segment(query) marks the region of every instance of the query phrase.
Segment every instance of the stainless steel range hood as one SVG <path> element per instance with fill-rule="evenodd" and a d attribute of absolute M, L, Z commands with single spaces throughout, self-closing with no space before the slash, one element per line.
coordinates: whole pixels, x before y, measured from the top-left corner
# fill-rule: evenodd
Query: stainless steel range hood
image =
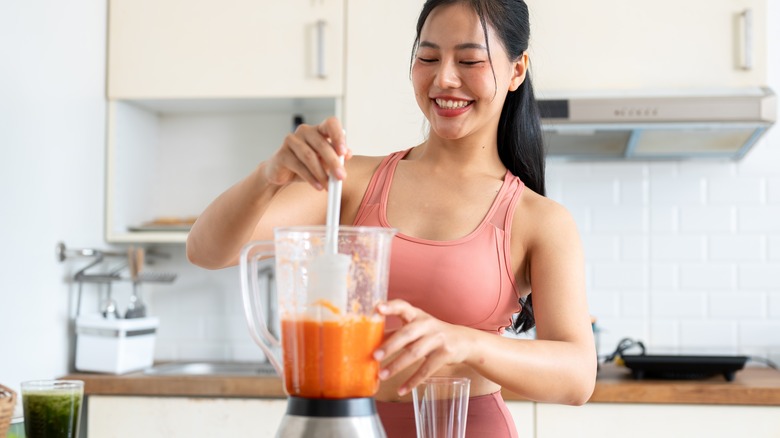
<path fill-rule="evenodd" d="M 607 94 L 557 97 L 547 95 L 539 101 L 548 156 L 552 159 L 591 160 L 671 160 L 714 158 L 738 160 L 743 157 L 769 127 L 775 122 L 777 114 L 776 96 L 769 88 L 756 88 L 680 94 L 671 93 L 621 94 Z"/>

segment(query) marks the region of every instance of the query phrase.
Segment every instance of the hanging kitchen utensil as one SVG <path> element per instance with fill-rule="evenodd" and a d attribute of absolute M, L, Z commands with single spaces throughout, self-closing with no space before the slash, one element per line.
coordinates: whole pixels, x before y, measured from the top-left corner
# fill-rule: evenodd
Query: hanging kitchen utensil
<path fill-rule="evenodd" d="M 140 280 L 139 275 L 144 262 L 144 252 L 143 248 L 136 248 L 131 245 L 128 251 L 128 264 L 130 271 L 132 286 L 132 292 L 127 310 L 125 316 L 126 319 L 137 318 L 142 318 L 146 316 L 146 308 L 141 298 L 140 285 Z"/>
<path fill-rule="evenodd" d="M 117 302 L 113 299 L 112 294 L 112 283 L 108 281 L 107 286 L 107 293 L 106 298 L 102 306 L 101 311 L 104 318 L 109 319 L 121 319 L 121 316 L 119 312 Z"/>

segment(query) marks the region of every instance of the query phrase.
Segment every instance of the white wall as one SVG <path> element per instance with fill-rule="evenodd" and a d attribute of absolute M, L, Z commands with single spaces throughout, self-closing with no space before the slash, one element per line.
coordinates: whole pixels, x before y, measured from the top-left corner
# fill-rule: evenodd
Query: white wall
<path fill-rule="evenodd" d="M 102 241 L 104 126 L 105 113 L 104 92 L 106 5 L 104 0 L 31 0 L 0 2 L 0 382 L 15 389 L 22 380 L 54 377 L 65 373 L 68 365 L 68 328 L 71 288 L 64 280 L 71 267 L 55 260 L 54 249 L 58 240 L 86 245 L 100 245 Z"/>

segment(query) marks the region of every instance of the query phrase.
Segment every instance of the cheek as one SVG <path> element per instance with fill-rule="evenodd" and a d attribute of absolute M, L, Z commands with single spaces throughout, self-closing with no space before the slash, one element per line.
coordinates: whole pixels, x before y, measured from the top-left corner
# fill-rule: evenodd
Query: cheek
<path fill-rule="evenodd" d="M 415 95 L 419 97 L 423 97 L 427 98 L 428 90 L 430 86 L 430 82 L 429 75 L 427 75 L 424 68 L 417 67 L 413 67 L 411 78 L 414 91 Z"/>

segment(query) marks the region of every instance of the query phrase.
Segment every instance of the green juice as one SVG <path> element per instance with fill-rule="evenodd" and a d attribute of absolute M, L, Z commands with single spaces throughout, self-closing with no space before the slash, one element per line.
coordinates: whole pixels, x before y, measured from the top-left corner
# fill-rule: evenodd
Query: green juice
<path fill-rule="evenodd" d="M 23 393 L 24 424 L 27 438 L 74 438 L 78 436 L 80 413 L 82 398 L 81 392 L 77 390 L 70 391 L 56 390 L 37 390 Z"/>

